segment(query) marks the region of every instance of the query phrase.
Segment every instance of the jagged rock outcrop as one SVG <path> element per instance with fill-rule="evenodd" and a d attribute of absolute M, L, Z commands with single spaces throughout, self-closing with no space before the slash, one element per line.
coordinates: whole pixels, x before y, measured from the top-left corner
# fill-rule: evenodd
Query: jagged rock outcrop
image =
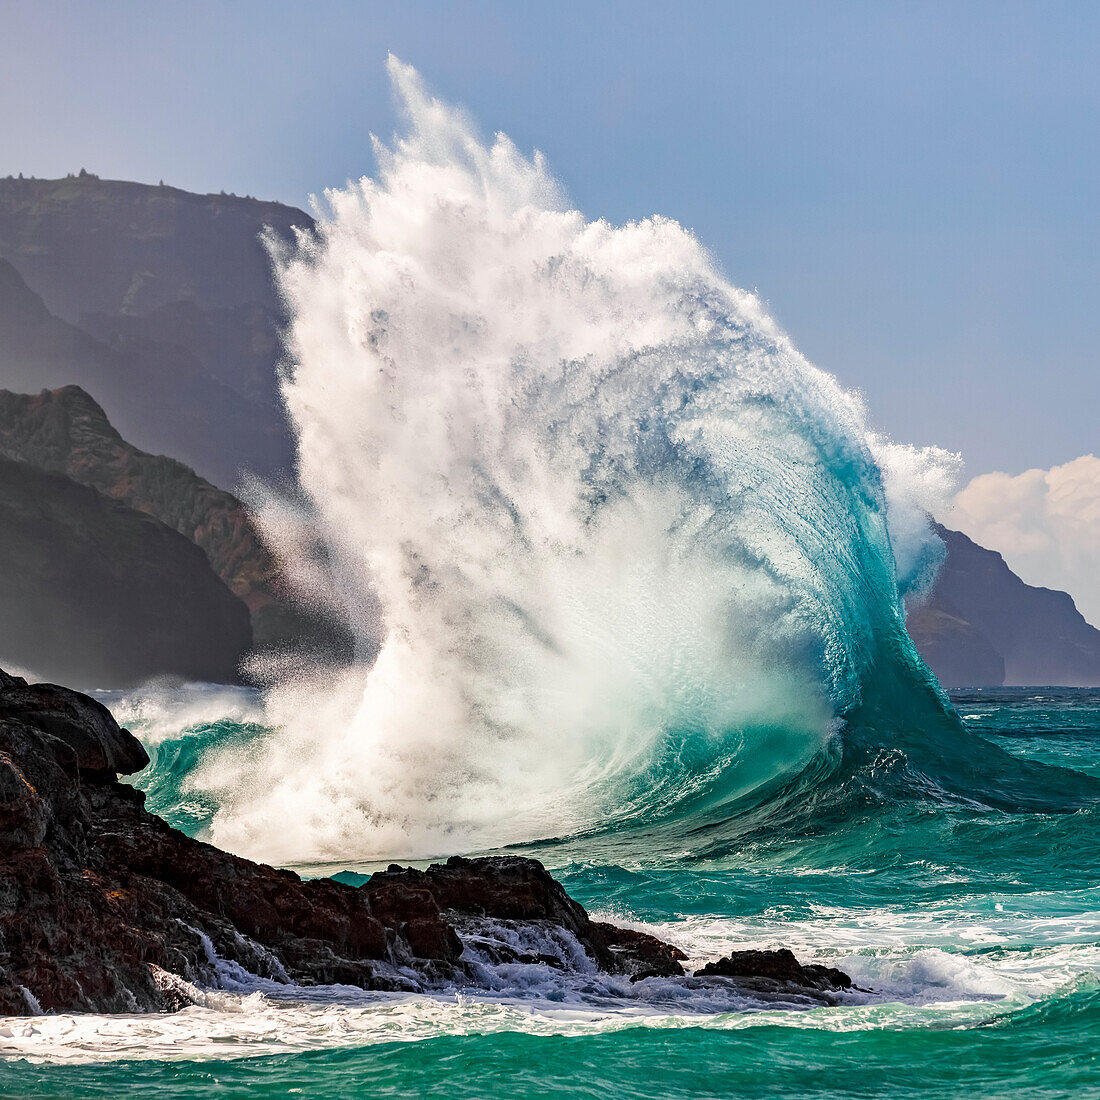
<path fill-rule="evenodd" d="M 0 669 L 0 722 L 12 721 L 31 726 L 46 736 L 64 742 L 73 753 L 78 771 L 98 776 L 129 774 L 139 771 L 149 763 L 149 757 L 142 745 L 127 731 L 119 728 L 109 710 L 95 699 L 71 689 L 48 683 L 29 684 L 22 678 L 11 676 Z"/>
<path fill-rule="evenodd" d="M 928 597 L 908 608 L 907 628 L 925 661 L 944 686 L 1054 685 L 1071 686 L 1100 686 L 1100 632 L 1084 620 L 1068 593 L 1028 585 L 1013 573 L 999 553 L 979 546 L 963 534 L 936 524 L 935 529 L 945 543 L 947 554 Z"/>
<path fill-rule="evenodd" d="M 0 456 L 0 650 L 7 660 L 54 677 L 89 686 L 125 686 L 160 674 L 224 682 L 236 679 L 238 666 L 252 646 L 248 610 L 215 575 L 204 553 L 186 538 L 157 521 L 72 480 Z"/>
<path fill-rule="evenodd" d="M 476 938 L 493 961 L 538 961 L 538 957 L 514 955 L 504 943 L 485 937 L 482 922 L 500 920 L 545 923 L 570 932 L 604 971 L 627 974 L 634 981 L 653 976 L 678 976 L 684 973 L 681 963 L 686 957 L 680 950 L 647 934 L 591 920 L 585 909 L 567 895 L 563 887 L 530 859 L 515 856 L 473 859 L 453 857 L 444 864 L 434 864 L 425 871 L 393 865 L 385 872 L 375 873 L 366 885 L 370 889 L 399 890 L 398 897 L 409 891 L 426 890 L 440 909 L 456 918 L 456 926 L 467 939 Z"/>
<path fill-rule="evenodd" d="M 213 569 L 234 594 L 246 604 L 251 616 L 253 645 L 256 650 L 293 648 L 323 651 L 330 659 L 350 654 L 351 638 L 336 624 L 300 606 L 290 596 L 272 556 L 260 538 L 244 505 L 237 498 L 213 485 L 176 460 L 144 452 L 126 442 L 112 426 L 100 406 L 78 386 L 29 395 L 0 390 L 0 455 L 67 477 L 154 518 L 182 534 L 204 551 Z"/>
<path fill-rule="evenodd" d="M 849 976 L 838 969 L 817 964 L 801 964 L 789 949 L 753 950 L 736 951 L 695 971 L 695 977 L 724 977 L 732 979 L 741 987 L 763 993 L 803 992 L 810 990 L 819 992 L 848 990 L 854 986 Z"/>
<path fill-rule="evenodd" d="M 132 773 L 148 762 L 144 750 L 99 704 L 75 691 L 52 685 L 32 685 L 0 671 L 0 1014 L 30 1014 L 46 1011 L 168 1011 L 192 1002 L 199 986 L 217 985 L 222 968 L 235 966 L 279 982 L 347 984 L 376 989 L 429 990 L 450 983 L 478 987 L 491 964 L 527 964 L 574 971 L 581 959 L 586 967 L 632 979 L 682 976 L 682 952 L 645 933 L 594 921 L 535 860 L 517 856 L 451 859 L 423 870 L 392 866 L 357 887 L 330 879 L 302 880 L 296 874 L 238 858 L 178 832 L 145 810 L 143 793 L 118 781 L 116 773 Z M 824 968 L 807 967 L 804 995 L 825 988 Z M 755 977 L 766 984 L 776 963 L 764 952 Z M 751 985 L 755 971 L 742 965 L 736 978 Z"/>

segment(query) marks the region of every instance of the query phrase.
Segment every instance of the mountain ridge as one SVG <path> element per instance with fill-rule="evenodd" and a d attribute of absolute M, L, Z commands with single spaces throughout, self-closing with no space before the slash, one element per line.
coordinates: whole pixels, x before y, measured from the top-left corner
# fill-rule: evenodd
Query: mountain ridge
<path fill-rule="evenodd" d="M 166 456 L 148 454 L 128 443 L 112 425 L 98 402 L 76 385 L 27 396 L 0 389 L 0 455 L 73 480 L 163 523 L 199 547 L 223 582 L 249 608 L 255 650 L 284 649 L 310 644 L 345 649 L 348 645 L 335 627 L 305 609 L 290 597 L 273 557 L 261 539 L 243 502 L 203 479 L 182 462 Z"/>
<path fill-rule="evenodd" d="M 206 306 L 234 306 L 258 301 L 276 310 L 279 305 L 266 255 L 258 239 L 267 228 L 287 240 L 296 227 L 311 228 L 314 220 L 305 211 L 276 202 L 223 194 L 198 194 L 174 187 L 105 179 L 86 173 L 55 179 L 0 177 L 0 253 L 15 265 L 53 313 L 75 324 L 83 313 L 106 312 L 141 314 L 171 301 L 190 300 Z"/>
<path fill-rule="evenodd" d="M 944 686 L 1030 686 L 1034 685 L 1093 686 L 1100 684 L 1100 631 L 1084 620 L 1069 593 L 1027 584 L 1011 570 L 999 552 L 981 546 L 962 533 L 935 523 L 933 528 L 946 545 L 947 554 L 928 596 L 909 607 L 908 629 L 923 658 Z M 986 670 L 986 679 L 974 679 L 975 670 Z M 1002 677 L 994 678 L 998 666 Z"/>

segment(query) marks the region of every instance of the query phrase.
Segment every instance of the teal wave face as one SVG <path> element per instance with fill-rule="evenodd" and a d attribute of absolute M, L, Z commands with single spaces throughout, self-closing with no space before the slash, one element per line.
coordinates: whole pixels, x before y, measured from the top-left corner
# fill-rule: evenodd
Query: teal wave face
<path fill-rule="evenodd" d="M 1038 693 L 1031 689 L 958 696 L 957 708 L 947 706 L 925 673 L 891 692 L 865 691 L 864 702 L 812 762 L 794 774 L 771 774 L 792 733 L 783 726 L 753 730 L 758 773 L 727 768 L 712 739 L 692 732 L 676 742 L 671 737 L 631 788 L 622 788 L 622 805 L 596 827 L 523 845 L 560 864 L 577 852 L 618 860 L 667 853 L 704 861 L 768 852 L 782 862 L 801 860 L 806 847 L 841 858 L 847 845 L 862 849 L 870 862 L 884 858 L 874 841 L 876 830 L 887 828 L 896 838 L 893 855 L 915 857 L 940 827 L 958 837 L 961 850 L 980 841 L 989 855 L 1001 845 L 1071 878 L 1090 875 L 1100 788 L 1100 719 L 1090 692 Z M 140 706 L 130 724 L 148 747 L 152 763 L 134 781 L 146 793 L 148 808 L 185 832 L 205 838 L 219 807 L 219 792 L 207 779 L 230 761 L 260 750 L 270 731 L 259 713 L 250 721 L 206 717 L 169 731 L 142 718 Z M 1021 837 L 1004 828 L 981 831 L 988 820 L 1019 820 Z"/>
<path fill-rule="evenodd" d="M 900 739 L 894 722 L 878 740 L 873 726 L 849 730 L 801 774 L 745 797 L 715 785 L 701 785 L 694 799 L 677 796 L 662 814 L 652 814 L 653 798 L 640 799 L 639 823 L 628 811 L 600 829 L 519 846 L 555 868 L 571 893 L 589 907 L 610 908 L 641 920 L 662 920 L 669 914 L 764 913 L 781 901 L 785 912 L 809 914 L 815 905 L 884 907 L 950 903 L 960 892 L 986 896 L 1028 920 L 1074 909 L 1100 880 L 1100 694 L 1086 690 L 1008 689 L 956 694 L 950 715 L 934 699 L 923 721 L 930 733 Z M 200 721 L 170 736 L 146 737 L 152 763 L 137 779 L 151 810 L 191 835 L 204 836 L 217 808 L 217 797 L 197 780 L 227 752 L 249 753 L 269 732 L 260 722 Z M 680 757 L 671 774 L 699 775 L 690 758 Z M 1034 912 L 1011 899 L 1034 896 L 1046 898 Z"/>
<path fill-rule="evenodd" d="M 521 846 L 555 868 L 573 895 L 590 907 L 612 909 L 643 920 L 712 913 L 760 914 L 781 903 L 786 913 L 811 913 L 815 905 L 879 907 L 950 904 L 961 894 L 988 897 L 1023 919 L 1063 914 L 1085 904 L 1100 879 L 1100 694 L 1084 690 L 1008 689 L 955 695 L 953 712 L 934 732 L 900 749 L 896 723 L 888 724 L 888 749 L 865 728 L 847 744 L 843 735 L 804 772 L 760 795 L 728 797 L 721 787 L 700 791 L 696 800 L 677 800 L 666 813 L 640 823 L 627 816 L 600 829 Z M 153 762 L 138 779 L 151 809 L 190 834 L 202 836 L 217 807 L 216 797 L 195 780 L 228 749 L 248 753 L 267 732 L 258 722 L 199 722 L 169 737 L 147 740 Z M 1044 898 L 1032 911 L 1026 898 Z"/>
<path fill-rule="evenodd" d="M 146 809 L 168 821 L 172 826 L 192 836 L 205 837 L 219 806 L 218 796 L 205 788 L 195 778 L 214 755 L 222 756 L 227 752 L 245 752 L 259 744 L 270 731 L 264 725 L 223 720 L 186 727 L 176 737 L 146 742 L 151 764 L 133 780 L 133 785 L 146 792 Z M 140 736 L 140 725 L 135 731 Z"/>

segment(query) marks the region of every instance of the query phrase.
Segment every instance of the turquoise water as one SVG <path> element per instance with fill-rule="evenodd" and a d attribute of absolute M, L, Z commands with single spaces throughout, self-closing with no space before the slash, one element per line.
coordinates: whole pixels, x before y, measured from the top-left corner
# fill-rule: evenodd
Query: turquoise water
<path fill-rule="evenodd" d="M 869 745 L 867 732 L 850 734 L 807 774 L 750 805 L 696 807 L 694 814 L 647 827 L 637 822 L 522 848 L 540 857 L 590 910 L 650 926 L 702 961 L 741 945 L 791 945 L 802 957 L 828 960 L 847 969 L 868 992 L 832 1008 L 790 1009 L 682 990 L 651 979 L 630 990 L 594 982 L 568 983 L 540 973 L 512 977 L 491 995 L 456 990 L 433 997 L 367 994 L 345 989 L 298 991 L 228 982 L 206 1005 L 165 1017 L 74 1017 L 5 1022 L 4 1047 L 21 1055 L 0 1065 L 3 1096 L 366 1096 L 781 1096 L 1100 1096 L 1100 809 L 1095 802 L 1100 774 L 1100 691 L 1007 688 L 952 695 L 961 726 L 954 748 L 929 742 L 924 753 Z M 189 831 L 199 830 L 214 808 L 187 780 L 212 746 L 261 734 L 239 711 L 235 721 L 201 721 L 159 743 L 145 724 L 155 761 L 145 784 L 159 810 Z M 347 868 L 350 881 L 370 867 Z"/>
<path fill-rule="evenodd" d="M 373 1048 L 243 1060 L 231 1063 L 127 1063 L 89 1069 L 30 1067 L 19 1071 L 19 1096 L 116 1096 L 128 1091 L 137 1095 L 206 1096 L 419 1096 L 756 1097 L 1003 1096 L 1044 1098 L 1095 1095 L 1098 1087 L 1095 1048 L 1100 1036 L 1100 1000 L 1095 992 L 1071 994 L 1002 1016 L 992 1011 L 983 1022 L 959 1031 L 932 1026 L 838 1033 L 827 1030 L 766 1025 L 725 1033 L 687 1027 L 673 1032 L 639 1029 L 580 1038 L 538 1038 L 522 1035 L 443 1037 L 414 1044 L 392 1043 Z"/>

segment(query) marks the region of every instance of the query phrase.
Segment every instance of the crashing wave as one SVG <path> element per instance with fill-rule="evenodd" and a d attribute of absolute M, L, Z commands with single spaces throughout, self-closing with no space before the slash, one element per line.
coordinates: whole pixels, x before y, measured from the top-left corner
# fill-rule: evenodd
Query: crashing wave
<path fill-rule="evenodd" d="M 247 752 L 222 753 L 196 780 L 220 800 L 210 831 L 217 844 L 266 859 L 309 860 L 464 850 L 668 816 L 693 805 L 724 806 L 796 775 L 831 746 L 840 723 L 869 707 L 948 722 L 941 699 L 905 633 L 898 586 L 926 581 L 938 553 L 923 512 L 949 455 L 898 449 L 869 433 L 860 400 L 800 355 L 754 295 L 731 287 L 694 235 L 666 217 L 615 227 L 572 211 L 540 155 L 524 158 L 503 134 L 485 143 L 462 113 L 430 97 L 412 69 L 391 58 L 390 71 L 408 117 L 410 131 L 389 149 L 376 142 L 379 175 L 328 193 L 315 227 L 287 251 L 271 244 L 291 320 L 283 393 L 299 438 L 299 478 L 335 578 L 335 593 L 371 661 L 339 674 L 275 685 L 267 699 L 273 734 Z M 282 540 L 283 501 L 266 513 L 274 544 L 302 548 L 301 528 Z M 314 562 L 303 552 L 288 571 L 306 576 Z"/>

